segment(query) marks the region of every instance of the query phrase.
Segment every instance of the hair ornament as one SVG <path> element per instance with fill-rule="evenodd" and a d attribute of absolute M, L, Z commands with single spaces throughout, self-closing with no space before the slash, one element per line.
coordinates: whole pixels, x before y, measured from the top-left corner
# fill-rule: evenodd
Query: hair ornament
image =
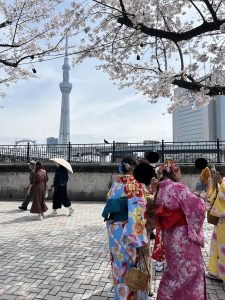
<path fill-rule="evenodd" d="M 127 171 L 131 170 L 132 166 L 128 163 L 123 162 L 124 167 L 126 171 Z"/>
<path fill-rule="evenodd" d="M 176 162 L 171 159 L 167 158 L 169 159 L 165 159 L 165 161 L 159 166 L 158 170 L 159 174 L 162 174 L 164 170 L 165 171 L 168 173 L 175 172 L 178 170 L 178 166 L 177 166 Z"/>

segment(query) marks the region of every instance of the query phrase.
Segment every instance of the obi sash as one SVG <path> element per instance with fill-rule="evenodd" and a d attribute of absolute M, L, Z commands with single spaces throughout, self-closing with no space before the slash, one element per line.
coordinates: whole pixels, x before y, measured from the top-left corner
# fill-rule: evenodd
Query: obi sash
<path fill-rule="evenodd" d="M 108 199 L 105 207 L 102 214 L 102 217 L 104 217 L 104 221 L 110 220 L 119 221 L 127 221 L 128 219 L 128 204 L 127 202 L 128 198 L 126 197 L 119 197 L 121 198 Z"/>
<path fill-rule="evenodd" d="M 187 224 L 186 218 L 183 212 L 180 208 L 175 210 L 172 210 L 168 209 L 161 205 L 161 206 L 156 209 L 155 218 L 155 222 L 162 230 L 165 229 L 170 229 L 176 227 L 188 225 Z"/>

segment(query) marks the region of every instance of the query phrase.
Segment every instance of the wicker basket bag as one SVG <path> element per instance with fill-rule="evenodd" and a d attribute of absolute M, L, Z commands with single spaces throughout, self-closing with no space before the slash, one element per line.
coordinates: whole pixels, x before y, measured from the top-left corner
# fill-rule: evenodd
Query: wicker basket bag
<path fill-rule="evenodd" d="M 141 249 L 139 253 L 142 253 L 143 259 L 144 257 L 145 266 L 147 271 L 143 271 L 139 269 L 135 268 L 131 268 L 127 273 L 125 276 L 125 282 L 130 289 L 135 290 L 139 290 L 143 291 L 147 290 L 149 281 L 150 281 L 150 275 L 148 267 L 144 256 L 142 251 Z"/>

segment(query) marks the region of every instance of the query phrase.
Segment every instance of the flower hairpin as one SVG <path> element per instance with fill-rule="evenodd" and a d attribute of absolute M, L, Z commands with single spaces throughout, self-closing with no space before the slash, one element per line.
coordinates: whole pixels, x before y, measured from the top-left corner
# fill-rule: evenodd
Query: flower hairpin
<path fill-rule="evenodd" d="M 168 173 L 170 173 L 178 170 L 178 166 L 177 166 L 176 162 L 170 159 L 166 159 L 159 167 L 159 168 L 158 172 L 162 174 L 164 170 L 165 171 Z"/>

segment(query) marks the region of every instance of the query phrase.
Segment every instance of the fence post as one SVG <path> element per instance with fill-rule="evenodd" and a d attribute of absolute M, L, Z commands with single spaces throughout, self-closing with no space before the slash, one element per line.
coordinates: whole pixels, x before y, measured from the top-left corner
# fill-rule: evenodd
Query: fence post
<path fill-rule="evenodd" d="M 162 140 L 161 149 L 162 162 L 164 162 L 164 140 Z"/>
<path fill-rule="evenodd" d="M 115 141 L 113 141 L 113 145 L 112 154 L 112 162 L 115 163 Z"/>
<path fill-rule="evenodd" d="M 68 145 L 68 158 L 67 159 L 69 163 L 71 159 L 71 142 L 69 142 Z"/>
<path fill-rule="evenodd" d="M 30 144 L 28 141 L 27 148 L 27 163 L 29 163 L 30 159 Z"/>
<path fill-rule="evenodd" d="M 216 142 L 217 144 L 217 163 L 220 163 L 220 142 L 218 137 Z"/>

